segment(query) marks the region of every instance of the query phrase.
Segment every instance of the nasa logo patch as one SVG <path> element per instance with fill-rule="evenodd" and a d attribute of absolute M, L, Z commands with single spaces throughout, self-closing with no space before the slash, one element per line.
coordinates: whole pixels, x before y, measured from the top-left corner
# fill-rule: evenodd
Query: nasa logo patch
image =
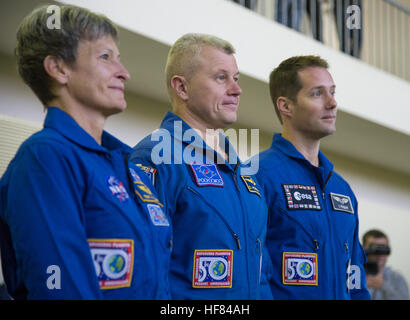
<path fill-rule="evenodd" d="M 193 279 L 192 284 L 193 288 L 232 288 L 232 282 L 233 256 L 233 250 L 195 250 L 194 254 L 193 269 Z"/>
<path fill-rule="evenodd" d="M 106 182 L 111 193 L 115 197 L 122 202 L 126 201 L 129 197 L 128 193 L 122 182 L 117 179 L 117 178 L 113 176 L 109 176 L 108 178 L 107 176 Z"/>
<path fill-rule="evenodd" d="M 222 187 L 224 186 L 224 182 L 220 174 L 216 164 L 190 164 L 191 167 L 194 175 L 195 176 L 196 184 L 201 187 L 202 186 L 215 186 Z"/>
<path fill-rule="evenodd" d="M 282 185 L 288 209 L 293 210 L 307 209 L 310 210 L 321 210 L 321 207 L 315 186 L 297 185 L 289 184 Z"/>
<path fill-rule="evenodd" d="M 313 253 L 283 252 L 283 258 L 282 281 L 284 285 L 318 285 L 317 254 Z"/>
<path fill-rule="evenodd" d="M 92 257 L 96 273 L 101 289 L 113 289 L 125 287 L 130 287 L 132 277 L 134 252 L 133 243 L 133 239 L 88 239 Z"/>
<path fill-rule="evenodd" d="M 334 193 L 330 193 L 331 200 L 332 204 L 334 210 L 339 211 L 343 211 L 348 213 L 353 214 L 354 212 L 350 197 L 348 196 Z"/>

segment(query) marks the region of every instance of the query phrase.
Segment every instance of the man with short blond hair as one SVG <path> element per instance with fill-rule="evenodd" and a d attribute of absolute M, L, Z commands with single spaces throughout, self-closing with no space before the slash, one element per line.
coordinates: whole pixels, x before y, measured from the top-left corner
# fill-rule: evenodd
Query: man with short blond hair
<path fill-rule="evenodd" d="M 244 166 L 239 160 L 234 149 L 224 135 L 219 134 L 218 130 L 236 122 L 239 97 L 242 91 L 238 84 L 239 73 L 232 46 L 226 41 L 211 35 L 197 34 L 186 34 L 176 41 L 169 53 L 166 71 L 167 84 L 172 104 L 172 112 L 167 113 L 160 128 L 137 144 L 132 160 L 143 167 L 153 179 L 160 199 L 164 204 L 173 223 L 173 247 L 170 266 L 170 286 L 172 299 L 272 299 L 270 289 L 265 279 L 265 267 L 270 261 L 264 253 L 267 217 L 267 208 L 254 177 L 241 173 Z"/>

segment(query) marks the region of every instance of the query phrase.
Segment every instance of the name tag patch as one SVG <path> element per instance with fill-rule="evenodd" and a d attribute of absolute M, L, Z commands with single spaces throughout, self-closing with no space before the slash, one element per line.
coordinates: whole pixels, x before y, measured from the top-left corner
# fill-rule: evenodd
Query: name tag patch
<path fill-rule="evenodd" d="M 129 287 L 131 283 L 133 267 L 133 239 L 88 239 L 89 244 L 94 265 L 101 289 L 113 289 L 125 287 Z"/>
<path fill-rule="evenodd" d="M 196 183 L 199 186 L 215 186 L 222 187 L 224 186 L 224 182 L 220 174 L 216 164 L 191 164 L 191 166 L 193 173 L 195 177 Z"/>
<path fill-rule="evenodd" d="M 342 211 L 353 214 L 354 212 L 350 197 L 348 196 L 334 193 L 330 193 L 331 200 L 332 204 L 334 210 L 338 211 Z"/>
<path fill-rule="evenodd" d="M 303 253 L 287 252 L 283 252 L 283 259 L 282 280 L 284 285 L 318 285 L 318 277 L 317 258 L 317 254 L 313 253 Z"/>
<path fill-rule="evenodd" d="M 243 175 L 241 175 L 241 177 L 247 188 L 250 193 L 254 193 L 261 197 L 261 195 L 258 188 L 257 188 L 256 184 L 251 176 Z"/>
<path fill-rule="evenodd" d="M 311 186 L 288 184 L 282 185 L 284 191 L 288 209 L 304 209 L 317 210 L 321 210 L 321 207 L 315 186 Z"/>
<path fill-rule="evenodd" d="M 152 223 L 156 226 L 168 226 L 170 225 L 168 220 L 161 208 L 161 207 L 155 204 L 147 204 L 147 208 L 149 212 Z"/>
<path fill-rule="evenodd" d="M 161 206 L 162 207 L 163 206 L 152 192 L 149 187 L 146 186 L 134 169 L 130 168 L 129 168 L 133 181 L 134 188 L 135 192 L 142 201 L 145 202 L 155 203 Z"/>
<path fill-rule="evenodd" d="M 192 284 L 193 288 L 231 288 L 232 286 L 233 250 L 195 250 L 194 254 L 193 269 L 193 279 Z"/>

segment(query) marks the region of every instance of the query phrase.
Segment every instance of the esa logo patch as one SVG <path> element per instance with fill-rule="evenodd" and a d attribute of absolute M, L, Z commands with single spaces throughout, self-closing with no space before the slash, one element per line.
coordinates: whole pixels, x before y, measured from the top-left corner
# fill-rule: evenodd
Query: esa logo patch
<path fill-rule="evenodd" d="M 287 252 L 283 252 L 283 261 L 282 278 L 283 284 L 288 285 L 318 285 L 317 254 L 313 253 L 303 253 Z"/>
<path fill-rule="evenodd" d="M 147 204 L 147 208 L 152 222 L 155 226 L 168 226 L 170 225 L 168 220 L 161 208 L 161 207 L 155 204 Z"/>
<path fill-rule="evenodd" d="M 193 269 L 193 280 L 192 284 L 193 288 L 231 288 L 232 286 L 233 250 L 195 250 L 194 254 Z"/>
<path fill-rule="evenodd" d="M 133 257 L 134 251 L 132 239 L 88 239 L 89 244 L 94 265 L 97 276 L 101 289 L 113 289 L 125 287 L 129 287 L 131 283 L 133 267 Z"/>
<path fill-rule="evenodd" d="M 331 200 L 332 204 L 334 210 L 338 211 L 342 211 L 353 214 L 354 212 L 350 197 L 348 196 L 334 193 L 330 193 Z"/>
<path fill-rule="evenodd" d="M 282 185 L 284 192 L 288 209 L 293 210 L 304 209 L 317 210 L 321 210 L 321 207 L 315 186 L 295 185 L 289 184 Z"/>
<path fill-rule="evenodd" d="M 106 181 L 107 184 L 109 189 L 110 190 L 112 195 L 122 202 L 126 201 L 129 197 L 128 193 L 122 182 L 117 179 L 117 178 L 113 176 L 109 176 Z"/>
<path fill-rule="evenodd" d="M 190 164 L 191 167 L 194 175 L 195 176 L 196 184 L 201 187 L 202 186 L 215 186 L 222 187 L 224 186 L 224 182 L 220 174 L 216 164 Z"/>

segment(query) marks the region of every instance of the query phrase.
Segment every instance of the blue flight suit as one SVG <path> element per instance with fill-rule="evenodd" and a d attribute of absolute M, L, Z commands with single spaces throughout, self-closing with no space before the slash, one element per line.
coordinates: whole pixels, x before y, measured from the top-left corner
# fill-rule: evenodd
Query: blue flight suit
<path fill-rule="evenodd" d="M 263 187 L 269 210 L 269 218 L 267 236 L 267 245 L 273 267 L 270 277 L 270 285 L 275 299 L 369 299 L 364 270 L 365 255 L 358 238 L 358 220 L 357 201 L 348 183 L 333 170 L 333 165 L 319 150 L 319 167 L 312 166 L 294 146 L 279 134 L 275 134 L 271 148 L 259 154 L 259 170 L 257 174 L 258 180 Z"/>
<path fill-rule="evenodd" d="M 49 106 L 43 129 L 33 135 L 23 143 L 0 181 L 0 234 L 3 272 L 9 292 L 15 299 L 166 299 L 170 298 L 168 276 L 172 230 L 169 222 L 146 174 L 128 160 L 132 149 L 104 131 L 101 146 L 67 114 L 58 108 Z"/>
<path fill-rule="evenodd" d="M 131 159 L 134 163 L 142 165 L 146 168 L 154 182 L 160 201 L 164 203 L 173 225 L 173 247 L 170 268 L 170 285 L 172 299 L 272 299 L 271 293 L 263 272 L 266 267 L 263 263 L 270 263 L 270 259 L 265 259 L 264 253 L 267 223 L 267 207 L 254 177 L 241 174 L 243 167 L 228 140 L 221 134 L 220 143 L 234 160 L 227 162 L 214 150 L 207 146 L 203 139 L 186 123 L 173 113 L 168 112 L 163 120 L 161 127 L 138 143 Z"/>

